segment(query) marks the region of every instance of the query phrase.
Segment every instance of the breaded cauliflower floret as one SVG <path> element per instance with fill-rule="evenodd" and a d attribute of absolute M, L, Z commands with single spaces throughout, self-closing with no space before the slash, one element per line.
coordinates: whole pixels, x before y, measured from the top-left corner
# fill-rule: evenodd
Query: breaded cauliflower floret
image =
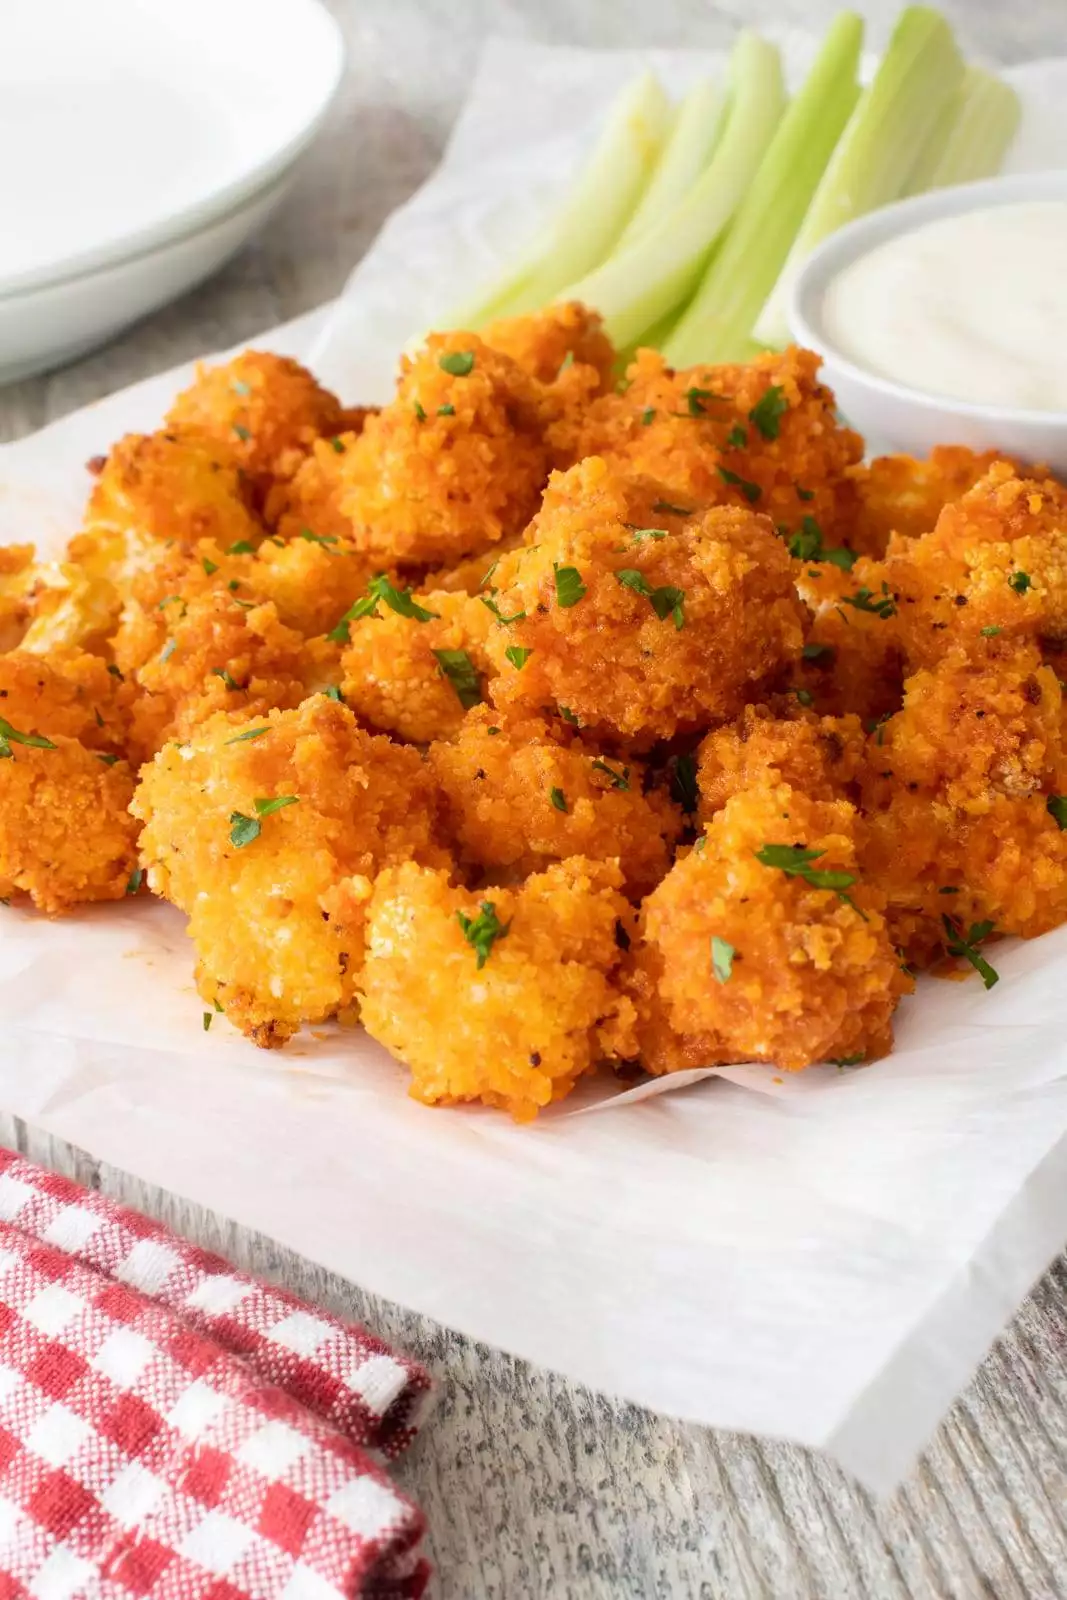
<path fill-rule="evenodd" d="M 669 867 L 671 847 L 682 831 L 682 814 L 662 790 L 645 791 L 646 768 L 640 763 L 608 757 L 566 725 L 535 716 L 511 718 L 484 706 L 471 710 L 453 742 L 432 744 L 427 758 L 444 796 L 446 825 L 456 842 L 462 863 L 515 878 L 544 868 L 550 861 L 580 855 L 597 860 L 618 859 L 628 894 L 639 895 L 653 887 Z"/>
<path fill-rule="evenodd" d="M 616 931 L 631 916 L 615 866 L 576 858 L 552 866 L 515 889 L 494 889 L 478 895 L 451 886 L 447 873 L 408 865 L 381 873 L 368 910 L 367 957 L 362 980 L 362 1019 L 369 1033 L 412 1070 L 411 1094 L 428 1104 L 475 1100 L 506 1108 L 519 1121 L 532 1119 L 540 1108 L 562 1097 L 603 1058 L 633 1054 L 633 1008 L 611 982 L 621 954 Z"/>
<path fill-rule="evenodd" d="M 35 548 L 32 544 L 0 545 L 0 651 L 12 650 L 21 642 L 30 620 Z"/>
<path fill-rule="evenodd" d="M 971 490 L 943 509 L 933 531 L 916 540 L 893 540 L 886 565 L 892 587 L 900 593 L 900 634 L 912 667 L 932 665 L 952 648 L 998 636 L 1039 643 L 1049 653 L 1060 654 L 1067 645 L 1067 489 L 1051 479 L 1039 481 L 1018 477 L 1008 463 L 998 462 Z"/>
<path fill-rule="evenodd" d="M 546 384 L 552 384 L 570 364 L 592 367 L 598 375 L 597 391 L 603 392 L 611 388 L 616 354 L 598 313 L 578 302 L 561 302 L 534 314 L 493 321 L 480 334 L 486 344 L 510 357 L 523 371 Z"/>
<path fill-rule="evenodd" d="M 658 485 L 629 479 L 594 456 L 564 474 L 553 475 L 542 509 L 530 530 L 531 545 L 502 558 L 492 580 L 502 621 L 488 641 L 500 675 L 491 690 L 498 705 L 533 709 L 566 705 L 593 734 L 615 735 L 642 745 L 737 715 L 748 697 L 801 653 L 804 615 L 793 588 L 791 556 L 765 519 L 734 507 L 717 507 L 687 522 L 661 500 Z"/>
<path fill-rule="evenodd" d="M 57 733 L 54 738 L 32 733 L 4 718 L 0 765 L 0 894 L 5 899 L 26 895 L 43 913 L 59 914 L 87 902 L 118 900 L 126 894 L 137 859 L 137 825 L 128 810 L 135 783 L 128 764 L 113 755 L 87 749 L 75 739 Z M 37 741 L 33 746 L 22 742 L 27 736 Z"/>
<path fill-rule="evenodd" d="M 959 925 L 992 922 L 997 932 L 1033 937 L 1067 920 L 1067 835 L 1062 830 L 1054 797 L 1067 794 L 1067 761 L 1062 694 L 1055 673 L 1041 664 L 1037 649 L 994 640 L 975 656 L 957 650 L 907 681 L 904 707 L 869 739 L 864 801 L 869 813 L 864 870 L 886 890 L 893 936 L 911 960 L 924 965 L 946 945 L 946 916 Z"/>
<path fill-rule="evenodd" d="M 857 799 L 857 780 L 863 765 L 865 736 L 859 717 L 822 717 L 800 713 L 787 719 L 775 716 L 766 706 L 747 706 L 736 723 L 709 733 L 698 748 L 697 780 L 699 792 L 698 817 L 704 824 L 735 795 L 754 786 L 785 783 L 813 800 Z"/>
<path fill-rule="evenodd" d="M 344 625 L 350 638 L 341 658 L 344 699 L 366 724 L 404 740 L 420 743 L 449 737 L 459 729 L 467 709 L 480 700 L 493 669 L 485 645 L 494 620 L 480 600 L 444 592 L 409 594 L 390 585 L 386 592 L 406 609 L 399 613 L 387 599 L 379 599 L 374 611 Z"/>
<path fill-rule="evenodd" d="M 0 656 L 0 718 L 25 732 L 78 740 L 86 749 L 120 756 L 126 752 L 130 691 L 99 657 L 78 650 L 56 651 L 46 657 L 16 650 Z"/>
<path fill-rule="evenodd" d="M 319 442 L 292 481 L 278 529 L 285 538 L 308 526 L 317 533 L 346 536 L 384 564 L 444 564 L 488 548 L 520 532 L 535 510 L 550 462 L 543 436 L 546 404 L 543 387 L 505 356 L 469 333 L 432 335 L 417 356 L 404 358 L 395 401 L 367 421 L 362 433 Z"/>
<path fill-rule="evenodd" d="M 642 933 L 662 964 L 658 990 L 672 1031 L 710 1061 L 758 1061 L 795 1071 L 819 1061 L 873 1059 L 891 1048 L 891 1014 L 909 985 L 887 934 L 881 893 L 858 876 L 856 857 L 857 814 L 849 802 L 811 800 L 785 784 L 737 793 L 712 819 L 702 844 L 677 863 L 643 906 Z M 834 874 L 828 886 L 819 875 Z"/>
<path fill-rule="evenodd" d="M 624 470 L 657 479 L 665 486 L 665 497 L 693 510 L 717 503 L 749 506 L 789 529 L 798 529 L 807 515 L 814 519 L 832 544 L 841 542 L 853 516 L 856 492 L 847 470 L 862 457 L 861 438 L 836 422 L 832 392 L 818 382 L 819 356 L 796 348 L 763 356 L 749 364 L 672 370 L 654 350 L 641 350 L 627 372 L 627 384 L 621 393 L 605 394 L 581 411 L 570 410 L 550 431 L 550 443 L 571 461 L 596 453 Z"/>
<path fill-rule="evenodd" d="M 320 696 L 298 707 L 251 720 L 217 715 L 183 747 L 169 743 L 143 772 L 132 810 L 145 821 L 141 855 L 151 889 L 189 913 L 189 932 L 198 953 L 197 982 L 205 1001 L 218 1004 L 237 1026 L 263 1047 L 281 1045 L 304 1023 L 323 1021 L 351 1007 L 363 957 L 365 904 L 379 868 L 414 858 L 436 863 L 446 858 L 433 843 L 435 796 L 419 753 L 362 731 L 347 708 Z"/>
<path fill-rule="evenodd" d="M 336 397 L 321 386 L 307 369 L 292 358 L 251 349 L 214 368 L 200 363 L 194 383 L 179 395 L 167 415 L 167 425 L 215 440 L 236 460 L 261 492 L 270 486 L 271 478 L 289 476 L 318 437 L 340 433 L 343 426 L 342 408 Z"/>
<path fill-rule="evenodd" d="M 795 562 L 796 589 L 814 613 L 801 664 L 794 677 L 819 713 L 840 716 L 854 714 L 871 724 L 900 707 L 904 672 L 899 593 L 893 586 L 889 565 L 862 558 L 848 572 L 830 563 Z"/>
<path fill-rule="evenodd" d="M 959 499 L 978 482 L 999 458 L 995 452 L 976 453 L 964 446 L 936 446 L 926 460 L 904 455 L 888 455 L 851 467 L 848 474 L 857 489 L 857 501 L 852 522 L 846 532 L 846 543 L 858 553 L 879 559 L 885 556 L 890 536 L 918 537 L 932 530 L 944 506 Z"/>

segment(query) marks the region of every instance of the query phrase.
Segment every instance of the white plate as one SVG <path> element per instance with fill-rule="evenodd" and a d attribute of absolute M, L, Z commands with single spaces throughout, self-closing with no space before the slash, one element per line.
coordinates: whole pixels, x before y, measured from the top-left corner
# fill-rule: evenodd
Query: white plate
<path fill-rule="evenodd" d="M 0 298 L 81 275 L 202 228 L 261 190 L 288 169 L 314 136 L 340 80 L 344 55 L 339 30 L 317 0 L 96 0 L 3 0 L 0 10 L 0 209 Z"/>

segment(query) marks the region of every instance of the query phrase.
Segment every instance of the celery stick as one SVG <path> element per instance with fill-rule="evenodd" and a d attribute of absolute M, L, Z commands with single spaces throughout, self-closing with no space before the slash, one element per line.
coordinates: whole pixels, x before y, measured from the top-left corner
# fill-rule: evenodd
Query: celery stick
<path fill-rule="evenodd" d="M 857 13 L 844 12 L 834 20 L 813 67 L 783 116 L 759 169 L 693 299 L 662 350 L 674 366 L 745 359 L 750 348 L 753 324 L 775 283 L 828 161 L 859 97 L 858 72 L 864 25 Z"/>
<path fill-rule="evenodd" d="M 940 187 L 974 181 L 995 175 L 1017 130 L 1021 109 L 1017 94 L 1007 83 L 982 68 L 972 66 L 966 69 L 963 83 L 946 107 L 912 172 L 905 193 L 912 195 Z"/>
<path fill-rule="evenodd" d="M 756 324 L 753 336 L 766 345 L 782 348 L 789 340 L 786 312 L 791 285 L 800 264 L 822 239 L 851 219 L 899 197 L 919 154 L 947 103 L 962 81 L 963 67 L 950 26 L 939 13 L 923 6 L 909 6 L 902 12 L 875 77 L 863 94 L 830 160 L 777 283 Z"/>
<path fill-rule="evenodd" d="M 724 131 L 708 166 L 680 202 L 639 236 L 615 252 L 601 267 L 568 286 L 559 297 L 580 300 L 600 311 L 614 343 L 623 348 L 634 344 L 655 324 L 684 302 L 699 281 L 711 251 L 748 188 L 784 110 L 785 97 L 778 49 L 755 33 L 745 31 L 739 36 L 731 58 L 730 106 Z"/>
<path fill-rule="evenodd" d="M 569 190 L 560 212 L 548 227 L 547 243 L 516 265 L 475 300 L 438 320 L 436 325 L 477 329 L 496 316 L 511 316 L 537 309 L 558 298 L 565 283 L 590 271 L 608 256 L 638 203 L 659 156 L 670 118 L 670 104 L 659 80 L 649 71 L 627 86 L 615 100 L 587 164 Z"/>
<path fill-rule="evenodd" d="M 715 82 L 706 80 L 697 84 L 684 98 L 677 110 L 663 152 L 637 207 L 620 237 L 618 247 L 628 243 L 669 211 L 686 193 L 707 165 L 722 133 L 727 107 L 725 94 Z"/>

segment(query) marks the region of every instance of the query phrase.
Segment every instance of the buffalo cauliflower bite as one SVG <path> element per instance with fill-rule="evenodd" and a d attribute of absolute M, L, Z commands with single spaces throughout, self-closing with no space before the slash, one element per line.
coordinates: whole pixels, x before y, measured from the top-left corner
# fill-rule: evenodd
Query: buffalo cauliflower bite
<path fill-rule="evenodd" d="M 408 864 L 380 873 L 367 917 L 367 955 L 362 978 L 361 1015 L 366 1030 L 412 1071 L 411 1094 L 422 1102 L 450 1104 L 474 1100 L 506 1109 L 521 1122 L 570 1091 L 577 1079 L 608 1057 L 626 1058 L 634 1054 L 633 1007 L 612 982 L 621 954 L 617 930 L 632 918 L 615 865 L 572 858 L 527 879 L 521 886 L 473 893 L 451 886 L 448 873 Z"/>
<path fill-rule="evenodd" d="M 334 1017 L 352 1006 L 363 956 L 365 906 L 374 876 L 382 867 L 414 858 L 435 864 L 446 859 L 434 842 L 435 796 L 419 753 L 362 731 L 347 708 L 318 696 L 295 709 L 252 719 L 217 715 L 183 746 L 169 743 L 143 771 L 132 809 L 145 823 L 140 849 L 150 888 L 186 912 L 198 959 L 197 982 L 204 1001 L 217 1004 L 235 1024 L 261 1046 L 282 1045 L 301 1025 Z"/>
<path fill-rule="evenodd" d="M 795 682 L 818 713 L 838 716 L 857 715 L 870 724 L 900 708 L 904 672 L 900 622 L 901 596 L 892 583 L 894 575 L 887 564 L 863 558 L 846 570 L 828 562 L 795 562 L 796 590 L 814 613 Z"/>
<path fill-rule="evenodd" d="M 596 860 L 617 859 L 629 894 L 647 893 L 669 868 L 672 846 L 682 830 L 681 812 L 661 790 L 645 792 L 648 770 L 639 762 L 609 758 L 564 724 L 534 716 L 510 718 L 481 705 L 468 713 L 454 741 L 432 744 L 427 759 L 443 794 L 445 824 L 465 865 L 514 879 L 544 868 L 551 861 L 579 855 Z"/>
<path fill-rule="evenodd" d="M 832 542 L 839 542 L 853 519 L 856 490 L 847 472 L 862 456 L 860 436 L 837 424 L 832 393 L 816 380 L 820 358 L 812 352 L 792 348 L 782 353 L 770 353 L 749 364 L 674 370 L 654 350 L 642 349 L 629 369 L 622 392 L 603 395 L 581 410 L 569 410 L 548 432 L 554 449 L 571 461 L 595 454 L 632 473 L 656 479 L 665 487 L 665 497 L 693 510 L 715 504 L 731 504 L 756 509 L 792 531 L 810 516 Z"/>
<path fill-rule="evenodd" d="M 368 418 L 362 433 L 318 442 L 290 485 L 277 530 L 286 538 L 306 527 L 320 535 L 346 536 L 382 563 L 444 565 L 518 534 L 535 511 L 550 461 L 544 438 L 545 390 L 505 355 L 493 350 L 472 333 L 432 335 L 417 355 L 403 358 L 396 398 L 378 414 Z"/>
<path fill-rule="evenodd" d="M 87 749 L 114 756 L 126 754 L 131 688 L 98 657 L 78 650 L 56 651 L 45 657 L 17 649 L 0 656 L 0 723 L 11 725 L 23 732 L 77 740 Z"/>
<path fill-rule="evenodd" d="M 766 706 L 747 706 L 736 723 L 710 732 L 697 751 L 698 817 L 704 824 L 737 793 L 761 785 L 785 783 L 813 800 L 856 799 L 865 750 L 865 734 L 858 716 L 822 717 L 802 712 L 786 718 L 777 716 Z"/>
<path fill-rule="evenodd" d="M 320 385 L 306 368 L 292 358 L 250 349 L 215 368 L 200 363 L 194 383 L 180 394 L 165 419 L 170 427 L 214 440 L 232 456 L 261 493 L 270 487 L 273 478 L 289 476 L 318 437 L 340 433 L 345 422 L 338 398 Z"/>
<path fill-rule="evenodd" d="M 602 392 L 611 389 L 616 352 L 603 327 L 602 318 L 593 310 L 577 302 L 562 302 L 534 314 L 495 321 L 483 329 L 480 336 L 487 345 L 508 356 L 525 372 L 545 384 L 552 384 L 571 364 L 593 368 L 597 375 L 597 390 Z"/>
<path fill-rule="evenodd" d="M 978 482 L 998 459 L 996 452 L 977 453 L 963 446 L 936 446 L 926 460 L 904 455 L 888 455 L 849 468 L 849 476 L 858 491 L 853 520 L 847 530 L 846 544 L 859 553 L 879 559 L 885 556 L 891 535 L 916 538 L 932 530 L 944 505 L 957 501 Z"/>
<path fill-rule="evenodd" d="M 485 645 L 493 620 L 480 601 L 459 593 L 432 592 L 416 595 L 388 584 L 373 586 L 365 604 L 375 601 L 374 610 L 341 625 L 349 640 L 342 653 L 342 689 L 347 704 L 370 726 L 404 740 L 420 743 L 449 737 L 459 729 L 467 709 L 483 698 L 483 686 L 493 671 Z"/>
<path fill-rule="evenodd" d="M 642 907 L 642 936 L 661 963 L 658 991 L 671 1032 L 708 1061 L 764 1062 L 792 1071 L 825 1060 L 868 1061 L 889 1051 L 892 1016 L 900 996 L 910 988 L 886 931 L 881 893 L 859 876 L 856 856 L 857 812 L 847 801 L 812 800 L 785 784 L 737 793 L 712 819 L 702 842 L 675 866 Z"/>
<path fill-rule="evenodd" d="M 893 936 L 912 962 L 926 964 L 951 942 L 953 931 L 990 921 L 997 932 L 1031 937 L 1051 929 L 1067 918 L 1067 835 L 1062 831 L 1057 797 L 1067 794 L 1067 756 L 1061 686 L 1034 646 L 1019 646 L 994 639 L 979 653 L 954 652 L 907 681 L 903 709 L 876 730 L 869 740 L 864 800 L 868 815 L 865 871 L 887 892 Z"/>
<path fill-rule="evenodd" d="M 526 547 L 502 558 L 492 578 L 501 621 L 488 642 L 499 673 L 491 689 L 497 704 L 519 708 L 568 707 L 594 735 L 614 735 L 642 746 L 737 715 L 748 697 L 801 654 L 804 614 L 792 585 L 792 559 L 765 519 L 734 507 L 717 507 L 688 522 L 661 499 L 658 485 L 627 478 L 594 456 L 564 474 L 554 474 Z"/>

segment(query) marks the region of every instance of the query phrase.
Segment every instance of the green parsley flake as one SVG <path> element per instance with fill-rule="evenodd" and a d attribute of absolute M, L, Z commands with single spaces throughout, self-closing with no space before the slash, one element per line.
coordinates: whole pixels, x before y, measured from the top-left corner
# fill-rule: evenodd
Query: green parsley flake
<path fill-rule="evenodd" d="M 202 565 L 205 575 L 210 576 L 214 575 L 218 570 L 218 564 L 212 561 L 205 556 L 202 560 Z"/>
<path fill-rule="evenodd" d="M 213 1020 L 213 1013 L 205 1010 L 202 1014 L 202 1026 L 205 1033 L 209 1031 Z"/>
<path fill-rule="evenodd" d="M 251 397 L 252 389 L 248 383 L 240 379 L 233 379 L 231 382 L 231 389 L 235 393 L 243 398 Z"/>
<path fill-rule="evenodd" d="M 476 951 L 478 971 L 483 968 L 496 941 L 506 936 L 511 924 L 500 924 L 494 904 L 490 901 L 482 901 L 480 905 L 480 914 L 473 919 L 458 911 L 456 916 L 466 942 Z"/>
<path fill-rule="evenodd" d="M 676 630 L 681 631 L 685 624 L 684 611 L 685 591 L 673 586 L 663 586 L 653 589 L 649 586 L 644 574 L 637 569 L 617 569 L 615 575 L 620 584 L 648 600 L 661 622 L 669 616 L 673 618 Z"/>
<path fill-rule="evenodd" d="M 468 653 L 464 650 L 439 649 L 432 651 L 443 673 L 447 677 L 465 710 L 482 701 L 480 681 L 475 667 Z"/>
<path fill-rule="evenodd" d="M 769 868 L 780 870 L 788 877 L 801 877 L 810 887 L 834 891 L 843 902 L 858 910 L 846 892 L 856 881 L 855 875 L 843 870 L 814 869 L 812 863 L 826 854 L 821 850 L 811 850 L 799 845 L 767 844 L 755 853 L 756 860 Z"/>
<path fill-rule="evenodd" d="M 853 596 L 841 596 L 842 603 L 851 606 L 857 610 L 875 615 L 883 620 L 887 620 L 896 614 L 897 608 L 887 584 L 883 582 L 881 597 L 875 597 L 869 587 L 861 586 Z"/>
<path fill-rule="evenodd" d="M 253 804 L 258 817 L 268 816 L 279 810 L 298 803 L 299 797 L 294 795 L 284 795 L 272 798 L 255 798 Z"/>
<path fill-rule="evenodd" d="M 119 760 L 119 756 L 115 754 L 103 753 L 97 753 L 97 759 L 107 766 L 113 766 Z"/>
<path fill-rule="evenodd" d="M 43 735 L 22 733 L 4 719 L 0 717 L 0 759 L 8 759 L 13 757 L 12 744 L 41 749 L 52 750 L 56 749 L 56 745 Z"/>
<path fill-rule="evenodd" d="M 1047 812 L 1055 821 L 1061 830 L 1067 829 L 1067 796 L 1055 795 L 1050 795 L 1047 800 L 1046 805 Z"/>
<path fill-rule="evenodd" d="M 641 418 L 641 422 L 643 426 L 649 426 L 655 417 L 655 409 L 652 407 L 646 407 L 642 413 Z"/>
<path fill-rule="evenodd" d="M 139 890 L 143 881 L 144 876 L 144 872 L 141 867 L 137 867 L 133 871 L 128 879 L 125 892 L 129 895 L 135 895 Z"/>
<path fill-rule="evenodd" d="M 173 594 L 163 598 L 158 604 L 158 609 L 163 609 L 172 604 L 176 603 L 183 604 L 181 595 Z"/>
<path fill-rule="evenodd" d="M 804 707 L 811 707 L 813 703 L 813 697 L 809 690 L 803 687 L 798 687 L 793 691 L 799 704 Z"/>
<path fill-rule="evenodd" d="M 300 537 L 306 541 L 326 546 L 337 544 L 339 541 L 338 536 L 332 535 L 324 535 L 318 534 L 306 527 L 300 529 Z"/>
<path fill-rule="evenodd" d="M 479 588 L 485 588 L 490 587 L 492 578 L 499 564 L 501 558 L 498 555 L 491 563 L 479 583 Z M 495 588 L 490 590 L 495 593 Z"/>
<path fill-rule="evenodd" d="M 122 672 L 115 663 L 109 663 L 107 667 L 108 673 L 120 681 L 125 681 Z"/>
<path fill-rule="evenodd" d="M 727 484 L 738 488 L 746 500 L 753 505 L 761 498 L 761 487 L 745 479 L 719 464 L 717 469 L 720 476 Z"/>
<path fill-rule="evenodd" d="M 682 517 L 688 517 L 694 514 L 692 508 L 686 508 L 664 501 L 656 501 L 651 508 L 654 514 L 671 515 Z"/>
<path fill-rule="evenodd" d="M 486 731 L 489 736 L 496 736 L 500 734 L 501 730 L 498 726 L 488 726 Z"/>
<path fill-rule="evenodd" d="M 568 805 L 563 790 L 558 787 L 552 787 L 550 791 L 550 800 L 553 807 L 558 811 L 565 814 L 568 812 Z"/>
<path fill-rule="evenodd" d="M 417 419 L 420 423 L 427 421 L 427 414 L 420 402 L 416 401 L 413 408 Z"/>
<path fill-rule="evenodd" d="M 328 698 L 342 705 L 346 704 L 340 687 L 336 685 L 330 685 L 321 692 Z"/>
<path fill-rule="evenodd" d="M 249 442 L 253 436 L 247 427 L 238 424 L 233 426 L 233 431 L 238 438 L 243 442 Z"/>
<path fill-rule="evenodd" d="M 561 608 L 570 608 L 577 604 L 585 595 L 587 591 L 578 569 L 572 566 L 561 566 L 554 563 L 554 574 L 557 602 Z"/>
<path fill-rule="evenodd" d="M 258 819 L 235 810 L 230 816 L 230 840 L 234 847 L 239 849 L 245 847 L 259 837 L 261 830 L 261 825 Z"/>
<path fill-rule="evenodd" d="M 232 676 L 227 669 L 221 668 L 211 669 L 211 675 L 219 676 L 227 689 L 231 691 L 238 691 L 241 687 Z"/>
<path fill-rule="evenodd" d="M 798 498 L 803 502 L 810 502 L 815 500 L 815 493 L 795 484 L 794 488 Z"/>
<path fill-rule="evenodd" d="M 559 705 L 558 710 L 560 715 L 564 721 L 576 727 L 581 727 L 579 718 L 569 706 Z"/>
<path fill-rule="evenodd" d="M 226 553 L 230 555 L 247 554 L 251 554 L 255 553 L 255 548 L 253 544 L 247 540 L 239 540 L 229 547 Z"/>
<path fill-rule="evenodd" d="M 439 367 L 451 376 L 458 377 L 467 376 L 473 370 L 475 363 L 474 353 L 469 351 L 444 352 L 439 358 Z"/>
<path fill-rule="evenodd" d="M 628 525 L 630 529 L 632 542 L 636 544 L 646 541 L 659 541 L 668 537 L 668 531 L 664 529 L 651 527 L 645 528 Z"/>
<path fill-rule="evenodd" d="M 861 1064 L 866 1058 L 866 1051 L 861 1051 L 839 1058 L 829 1058 L 828 1064 L 840 1070 Z"/>
<path fill-rule="evenodd" d="M 481 602 L 502 625 L 509 626 L 526 618 L 526 612 L 521 610 L 507 616 L 502 613 L 497 602 L 491 598 L 479 595 Z"/>
<path fill-rule="evenodd" d="M 995 930 L 995 925 L 991 920 L 972 924 L 965 935 L 959 921 L 946 914 L 942 918 L 945 935 L 946 950 L 952 956 L 966 960 L 980 975 L 987 990 L 992 988 L 999 980 L 999 975 L 979 951 L 978 946 Z"/>
<path fill-rule="evenodd" d="M 345 453 L 346 448 L 344 442 L 340 437 L 335 436 L 330 439 L 330 443 L 335 453 L 341 454 Z"/>
<path fill-rule="evenodd" d="M 802 520 L 801 530 L 790 537 L 788 547 L 790 553 L 795 559 L 829 563 L 846 572 L 850 572 L 858 559 L 858 554 L 846 547 L 826 549 L 823 544 L 823 535 L 817 521 L 806 514 Z"/>
<path fill-rule="evenodd" d="M 802 658 L 811 661 L 818 661 L 834 655 L 833 647 L 818 643 L 807 643 L 802 650 Z"/>
<path fill-rule="evenodd" d="M 999 626 L 991 625 L 982 628 L 980 631 L 981 637 L 994 637 L 1000 634 L 1004 629 Z"/>
<path fill-rule="evenodd" d="M 670 789 L 672 797 L 686 813 L 695 813 L 698 802 L 697 767 L 696 756 L 692 753 L 677 755 L 670 765 Z"/>
<path fill-rule="evenodd" d="M 329 640 L 342 644 L 350 642 L 349 624 L 366 616 L 377 615 L 378 604 L 383 601 L 400 616 L 423 623 L 435 618 L 439 615 L 417 604 L 414 600 L 412 590 L 406 589 L 398 590 L 384 574 L 377 574 L 368 584 L 367 593 L 353 604 L 336 625 L 326 636 Z"/>
<path fill-rule="evenodd" d="M 516 670 L 521 670 L 532 653 L 532 649 L 513 646 L 505 649 L 505 657 Z"/>
<path fill-rule="evenodd" d="M 715 934 L 711 940 L 711 954 L 713 974 L 717 982 L 721 985 L 726 984 L 731 978 L 736 950 L 729 942 Z"/>
<path fill-rule="evenodd" d="M 437 416 L 455 416 L 456 413 L 454 404 L 446 403 L 437 408 Z"/>
<path fill-rule="evenodd" d="M 1032 586 L 1032 581 L 1029 575 L 1022 571 L 1014 572 L 1009 580 L 1009 585 L 1016 593 L 1021 595 L 1026 593 Z"/>
<path fill-rule="evenodd" d="M 238 742 L 246 742 L 255 740 L 265 735 L 270 731 L 268 727 L 264 726 L 245 731 L 224 741 L 226 745 L 232 744 Z"/>
<path fill-rule="evenodd" d="M 739 424 L 732 427 L 726 438 L 726 444 L 728 448 L 744 450 L 748 446 L 748 435 L 746 429 Z"/>
<path fill-rule="evenodd" d="M 612 790 L 628 791 L 630 787 L 630 767 L 623 767 L 621 774 L 604 761 L 598 758 L 592 762 L 593 770 L 602 772 L 610 778 Z"/>
<path fill-rule="evenodd" d="M 784 398 L 784 391 L 780 385 L 771 385 L 749 413 L 749 419 L 757 428 L 764 439 L 774 441 L 779 437 L 780 419 L 789 410 L 789 404 Z"/>
<path fill-rule="evenodd" d="M 726 397 L 718 394 L 713 391 L 693 386 L 684 392 L 682 398 L 687 402 L 687 414 L 691 417 L 700 417 L 707 414 L 707 408 L 704 402 L 708 400 L 719 401 L 725 401 Z"/>

